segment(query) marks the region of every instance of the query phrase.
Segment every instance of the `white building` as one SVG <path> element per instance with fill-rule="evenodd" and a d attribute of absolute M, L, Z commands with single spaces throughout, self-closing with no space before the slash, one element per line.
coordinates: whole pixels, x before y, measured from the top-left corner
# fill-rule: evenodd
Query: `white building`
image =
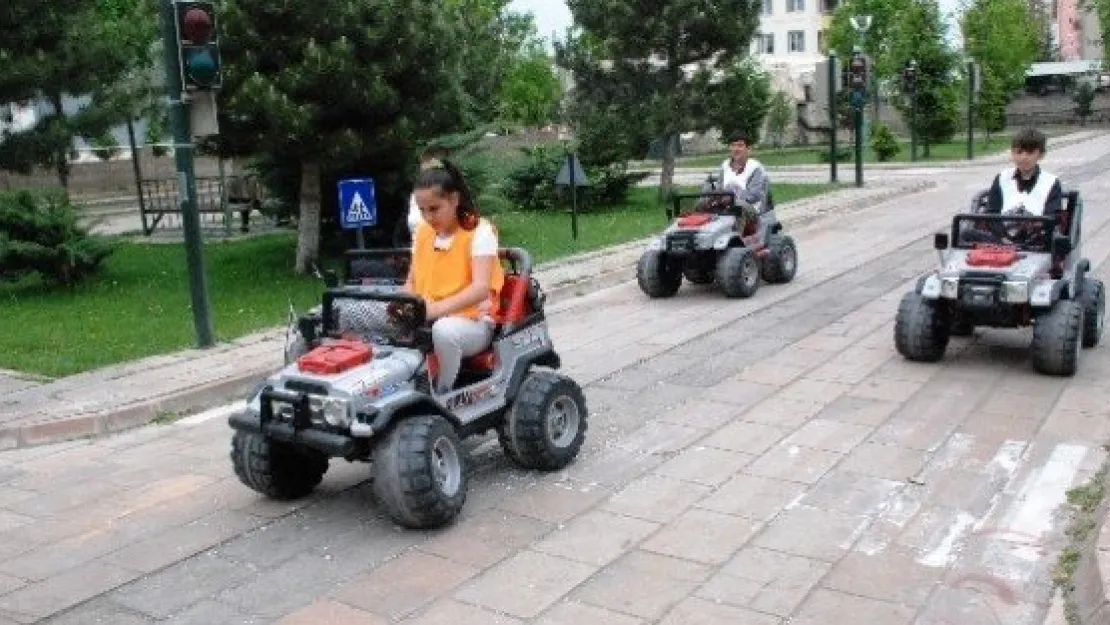
<path fill-rule="evenodd" d="M 804 101 L 804 85 L 811 84 L 816 64 L 824 59 L 827 52 L 827 34 L 833 11 L 837 8 L 838 0 L 763 0 L 760 26 L 752 41 L 752 53 L 771 74 L 775 88 L 786 92 L 798 101 Z"/>

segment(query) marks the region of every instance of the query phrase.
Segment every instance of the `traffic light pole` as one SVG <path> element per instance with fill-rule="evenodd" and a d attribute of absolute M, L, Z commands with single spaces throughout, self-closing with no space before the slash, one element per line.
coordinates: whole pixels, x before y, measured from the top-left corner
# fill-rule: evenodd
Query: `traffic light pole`
<path fill-rule="evenodd" d="M 969 61 L 967 65 L 968 69 L 968 101 L 967 124 L 968 129 L 967 142 L 967 156 L 968 160 L 974 160 L 974 122 L 975 100 L 975 65 L 973 61 Z"/>
<path fill-rule="evenodd" d="M 917 91 L 915 86 L 911 93 L 911 122 L 910 126 L 911 154 L 911 162 L 917 162 L 917 143 L 916 139 L 917 111 Z"/>
<path fill-rule="evenodd" d="M 865 106 L 861 104 L 854 107 L 855 145 L 855 187 L 863 187 L 863 132 L 864 110 Z"/>
<path fill-rule="evenodd" d="M 175 162 L 178 175 L 178 193 L 184 233 L 184 243 L 189 274 L 191 304 L 198 346 L 205 349 L 215 343 L 209 304 L 203 248 L 196 194 L 196 184 L 194 168 L 194 146 L 192 142 L 189 116 L 183 97 L 184 91 L 179 70 L 178 45 L 175 30 L 175 8 L 172 0 L 160 0 L 162 17 L 161 24 L 164 52 L 164 64 L 170 123 L 173 131 Z"/>
<path fill-rule="evenodd" d="M 828 106 L 830 117 L 830 183 L 838 183 L 838 112 L 837 107 L 838 101 L 837 92 L 839 84 L 839 78 L 837 70 L 837 56 L 834 52 L 828 56 L 828 87 L 829 99 Z"/>

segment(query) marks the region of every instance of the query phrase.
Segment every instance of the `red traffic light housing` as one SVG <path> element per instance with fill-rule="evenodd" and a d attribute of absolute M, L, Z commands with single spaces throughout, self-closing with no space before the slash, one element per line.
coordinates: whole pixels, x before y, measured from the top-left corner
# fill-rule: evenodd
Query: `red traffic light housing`
<path fill-rule="evenodd" d="M 907 64 L 902 73 L 903 91 L 907 93 L 912 93 L 916 91 L 917 83 L 917 70 L 916 63 L 911 61 L 911 62 Z"/>
<path fill-rule="evenodd" d="M 218 26 L 214 3 L 210 1 L 196 0 L 175 0 L 174 5 L 175 22 L 178 45 L 178 55 L 182 85 L 185 90 L 216 90 L 222 85 L 221 67 L 218 42 Z"/>
<path fill-rule="evenodd" d="M 865 90 L 867 85 L 867 60 L 862 54 L 855 54 L 851 59 L 849 65 L 850 86 L 854 89 L 859 90 Z"/>

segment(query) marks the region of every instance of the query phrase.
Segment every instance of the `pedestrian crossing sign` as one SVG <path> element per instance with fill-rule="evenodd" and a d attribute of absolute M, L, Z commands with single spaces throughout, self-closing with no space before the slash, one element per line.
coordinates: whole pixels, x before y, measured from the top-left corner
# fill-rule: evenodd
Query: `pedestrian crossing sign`
<path fill-rule="evenodd" d="M 377 206 L 373 179 L 347 179 L 339 182 L 339 209 L 341 226 L 345 229 L 353 229 L 377 225 Z"/>

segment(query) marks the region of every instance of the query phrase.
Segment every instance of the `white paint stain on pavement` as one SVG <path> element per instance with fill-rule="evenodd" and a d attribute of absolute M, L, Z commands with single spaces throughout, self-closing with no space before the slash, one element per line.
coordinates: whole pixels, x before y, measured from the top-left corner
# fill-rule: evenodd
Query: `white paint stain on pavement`
<path fill-rule="evenodd" d="M 976 520 L 974 516 L 961 511 L 957 514 L 955 519 L 950 525 L 939 545 L 923 557 L 916 560 L 923 565 L 933 567 L 946 567 L 956 559 L 956 546 L 967 530 L 973 526 Z"/>

